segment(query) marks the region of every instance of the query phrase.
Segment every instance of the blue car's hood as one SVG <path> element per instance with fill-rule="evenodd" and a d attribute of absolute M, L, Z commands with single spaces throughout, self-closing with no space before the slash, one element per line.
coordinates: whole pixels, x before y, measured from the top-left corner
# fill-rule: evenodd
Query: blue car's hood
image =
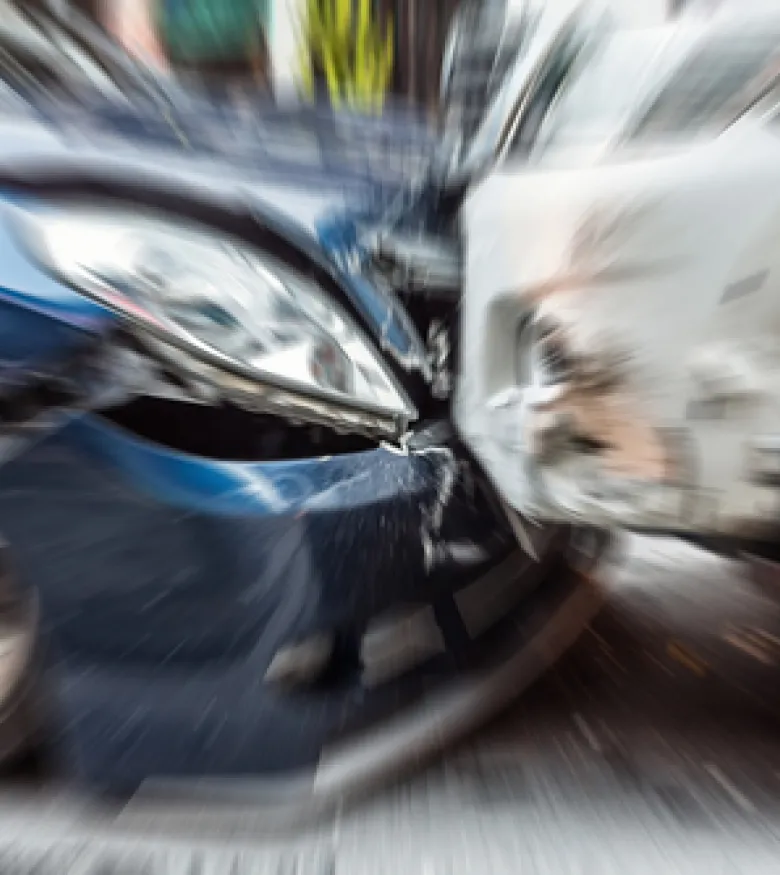
<path fill-rule="evenodd" d="M 104 175 L 109 179 L 143 178 L 151 184 L 163 184 L 167 187 L 185 186 L 197 188 L 222 201 L 251 196 L 261 204 L 265 203 L 305 226 L 311 226 L 317 216 L 328 209 L 342 206 L 350 199 L 363 200 L 368 179 L 340 178 L 319 167 L 284 168 L 284 172 L 261 158 L 255 161 L 245 154 L 242 161 L 205 149 L 191 150 L 179 143 L 154 140 L 144 142 L 110 128 L 90 128 L 73 124 L 74 119 L 60 120 L 56 123 L 38 118 L 21 118 L 0 119 L 0 171 L 12 177 L 18 175 L 28 178 L 53 172 L 85 173 L 92 177 Z"/>
<path fill-rule="evenodd" d="M 40 98 L 24 100 L 24 110 L 0 116 L 0 162 L 67 160 L 109 169 L 125 164 L 137 171 L 145 167 L 183 175 L 181 179 L 221 179 L 226 186 L 240 185 L 290 211 L 286 198 L 296 190 L 306 194 L 295 198 L 294 214 L 300 217 L 300 206 L 341 205 L 345 199 L 364 199 L 378 188 L 391 192 L 407 186 L 426 164 L 434 148 L 432 133 L 411 116 L 370 118 L 308 107 L 281 109 L 267 103 L 225 104 L 201 95 L 177 92 L 176 99 L 146 100 L 143 104 L 110 100 L 97 93 L 86 93 L 81 100 L 55 101 Z"/>

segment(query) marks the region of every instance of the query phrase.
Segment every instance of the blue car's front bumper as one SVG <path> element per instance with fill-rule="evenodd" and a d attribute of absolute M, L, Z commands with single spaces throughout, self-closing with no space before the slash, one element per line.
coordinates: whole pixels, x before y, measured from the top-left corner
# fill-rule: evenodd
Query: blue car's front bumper
<path fill-rule="evenodd" d="M 465 669 L 482 666 L 507 644 L 518 647 L 514 611 L 524 609 L 523 596 L 542 579 L 493 513 L 450 446 L 434 442 L 406 453 L 381 448 L 339 456 L 263 463 L 218 462 L 179 453 L 140 438 L 104 419 L 86 418 L 34 448 L 0 473 L 0 528 L 12 543 L 21 574 L 38 591 L 48 651 L 48 677 L 63 760 L 90 783 L 131 791 L 150 778 L 314 775 L 325 748 L 409 706 Z M 400 609 L 428 610 L 438 631 L 434 642 L 401 642 L 403 622 L 390 648 L 423 647 L 420 657 L 378 683 L 366 683 L 365 638 L 378 619 Z M 279 649 L 323 632 L 336 635 L 339 654 L 336 670 L 312 688 L 280 689 L 263 680 Z"/>

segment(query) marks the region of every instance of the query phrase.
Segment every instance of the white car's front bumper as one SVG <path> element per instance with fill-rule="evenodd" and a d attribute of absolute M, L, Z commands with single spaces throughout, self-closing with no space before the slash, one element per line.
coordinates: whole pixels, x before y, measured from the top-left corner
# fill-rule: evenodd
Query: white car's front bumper
<path fill-rule="evenodd" d="M 460 432 L 511 506 L 530 518 L 703 535 L 758 537 L 780 521 L 780 299 L 776 285 L 780 270 L 780 164 L 760 140 L 739 151 L 722 142 L 672 159 L 645 160 L 576 170 L 505 170 L 490 177 L 472 193 L 462 213 L 465 253 L 462 352 L 455 416 Z"/>

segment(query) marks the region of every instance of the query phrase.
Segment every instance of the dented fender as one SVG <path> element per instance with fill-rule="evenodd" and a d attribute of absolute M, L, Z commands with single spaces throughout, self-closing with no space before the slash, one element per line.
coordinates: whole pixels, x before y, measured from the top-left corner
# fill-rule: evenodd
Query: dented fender
<path fill-rule="evenodd" d="M 755 537 L 777 523 L 780 499 L 757 468 L 776 465 L 766 439 L 780 434 L 780 406 L 777 392 L 780 256 L 775 241 L 780 230 L 780 169 L 775 156 L 776 142 L 753 135 L 725 137 L 694 149 L 576 168 L 502 169 L 478 185 L 464 206 L 463 223 L 466 246 L 461 375 L 454 412 L 459 430 L 510 505 L 530 518 L 696 534 Z"/>

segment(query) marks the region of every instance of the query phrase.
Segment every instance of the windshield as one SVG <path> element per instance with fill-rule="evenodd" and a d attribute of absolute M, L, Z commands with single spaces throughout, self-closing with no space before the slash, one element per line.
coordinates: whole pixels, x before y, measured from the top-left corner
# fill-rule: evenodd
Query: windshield
<path fill-rule="evenodd" d="M 466 3 L 461 8 L 456 24 L 458 36 L 451 61 L 451 87 L 447 97 L 448 104 L 445 109 L 445 135 L 448 149 L 453 146 L 455 154 L 450 157 L 457 164 L 471 147 L 494 101 L 501 98 L 501 90 L 518 59 L 524 55 L 540 18 L 538 10 L 528 7 L 512 17 L 505 18 L 505 3 Z"/>
<path fill-rule="evenodd" d="M 568 80 L 570 70 L 577 56 L 591 43 L 599 41 L 608 25 L 609 13 L 601 2 L 581 3 L 533 4 L 530 27 L 524 47 L 516 56 L 496 99 L 488 109 L 483 122 L 453 176 L 472 174 L 501 158 L 509 148 L 516 155 L 521 152 L 525 158 L 536 139 L 547 112 Z"/>
<path fill-rule="evenodd" d="M 725 28 L 706 37 L 660 92 L 635 130 L 633 139 L 643 141 L 667 137 L 692 136 L 716 133 L 725 128 L 780 75 L 780 21 L 763 21 L 759 23 L 737 29 Z"/>
<path fill-rule="evenodd" d="M 617 31 L 596 50 L 579 59 L 565 85 L 549 108 L 535 148 L 537 158 L 550 158 L 568 149 L 601 148 L 619 140 L 637 144 L 684 137 L 688 139 L 716 135 L 734 121 L 780 74 L 780 30 L 763 23 L 731 29 L 703 28 L 694 34 L 665 27 Z"/>
<path fill-rule="evenodd" d="M 564 149 L 597 146 L 608 141 L 619 132 L 626 118 L 641 98 L 643 83 L 647 83 L 661 54 L 668 43 L 668 33 L 664 28 L 643 30 L 623 30 L 614 33 L 595 50 L 587 53 L 576 62 L 564 87 L 548 110 L 536 144 L 536 151 L 547 154 Z"/>

